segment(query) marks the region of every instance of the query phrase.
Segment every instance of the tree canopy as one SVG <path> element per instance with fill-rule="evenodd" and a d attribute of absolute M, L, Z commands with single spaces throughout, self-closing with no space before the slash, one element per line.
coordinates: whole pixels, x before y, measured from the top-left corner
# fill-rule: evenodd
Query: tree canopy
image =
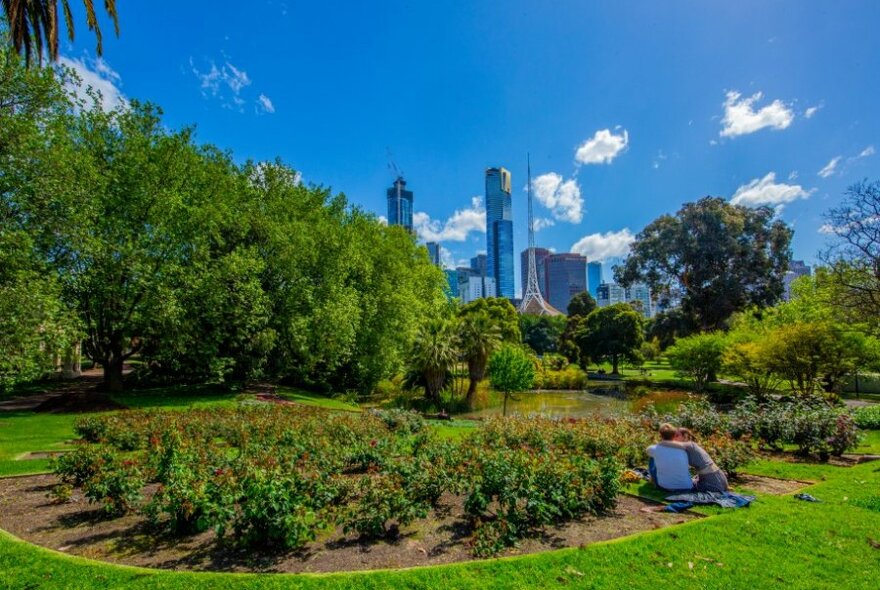
<path fill-rule="evenodd" d="M 235 162 L 230 153 L 196 141 L 193 128 L 169 129 L 157 107 L 136 101 L 107 112 L 96 97 L 86 104 L 74 104 L 63 88 L 63 77 L 49 69 L 27 69 L 17 55 L 4 48 L 2 64 L 11 83 L 0 88 L 0 125 L 0 237 L 6 245 L 1 256 L 15 259 L 0 276 L 0 290 L 16 294 L 7 301 L 29 300 L 37 316 L 3 315 L 3 334 L 34 334 L 29 325 L 51 326 L 56 318 L 65 323 L 64 333 L 81 330 L 85 354 L 103 366 L 108 387 L 120 388 L 124 361 L 139 354 L 150 376 L 169 376 L 179 380 L 275 377 L 327 388 L 369 390 L 380 379 L 401 370 L 419 326 L 444 306 L 443 276 L 407 231 L 387 226 L 323 187 L 303 185 L 297 172 L 280 162 Z M 38 348 L 45 349 L 51 330 L 45 329 Z M 20 336 L 15 351 L 34 346 Z"/>
<path fill-rule="evenodd" d="M 774 304 L 783 293 L 783 277 L 788 267 L 792 230 L 783 222 L 775 218 L 770 207 L 750 208 L 734 205 L 721 198 L 707 197 L 693 203 L 687 203 L 674 215 L 662 215 L 639 233 L 624 264 L 615 270 L 617 281 L 626 286 L 636 282 L 646 282 L 654 292 L 662 296 L 679 291 L 681 295 L 681 308 L 701 330 L 722 329 L 730 315 L 751 305 L 765 306 Z"/>
<path fill-rule="evenodd" d="M 643 324 L 642 316 L 626 303 L 620 303 L 597 309 L 579 321 L 574 337 L 583 357 L 597 362 L 608 361 L 612 362 L 612 373 L 617 375 L 620 359 L 634 360 L 638 358 L 638 352 L 643 340 Z"/>

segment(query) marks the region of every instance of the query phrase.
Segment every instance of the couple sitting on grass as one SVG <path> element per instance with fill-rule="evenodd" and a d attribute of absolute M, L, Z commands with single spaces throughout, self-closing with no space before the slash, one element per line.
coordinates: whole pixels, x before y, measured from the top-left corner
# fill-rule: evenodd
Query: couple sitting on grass
<path fill-rule="evenodd" d="M 694 442 L 692 433 L 687 428 L 677 428 L 667 422 L 659 427 L 660 442 L 647 448 L 649 458 L 649 470 L 652 480 L 657 487 L 670 492 L 728 492 L 728 482 L 725 475 L 704 449 Z M 697 474 L 692 478 L 690 472 L 691 466 Z"/>

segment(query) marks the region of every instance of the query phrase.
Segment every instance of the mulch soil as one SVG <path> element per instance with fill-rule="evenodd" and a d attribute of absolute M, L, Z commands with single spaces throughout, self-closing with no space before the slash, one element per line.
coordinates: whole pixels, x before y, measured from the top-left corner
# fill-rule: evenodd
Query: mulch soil
<path fill-rule="evenodd" d="M 99 506 L 89 503 L 77 489 L 69 503 L 56 504 L 47 496 L 58 480 L 54 475 L 35 476 L 0 479 L 0 528 L 33 543 L 70 554 L 116 563 L 166 569 L 256 572 L 331 572 L 433 565 L 474 559 L 469 544 L 471 531 L 463 516 L 462 497 L 446 496 L 428 518 L 393 533 L 383 540 L 361 540 L 338 529 L 297 552 L 275 553 L 238 550 L 218 542 L 213 531 L 179 539 L 151 531 L 142 516 L 132 515 L 113 519 L 105 517 Z M 567 547 L 576 547 L 682 523 L 699 517 L 693 514 L 646 513 L 639 510 L 654 503 L 630 496 L 621 496 L 617 508 L 609 515 L 586 518 L 557 527 L 543 529 L 502 555 L 526 554 Z"/>

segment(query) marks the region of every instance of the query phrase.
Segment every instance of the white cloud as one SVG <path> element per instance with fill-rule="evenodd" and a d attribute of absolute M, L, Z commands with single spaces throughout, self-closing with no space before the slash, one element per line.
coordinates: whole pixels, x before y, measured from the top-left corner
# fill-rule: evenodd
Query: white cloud
<path fill-rule="evenodd" d="M 546 228 L 551 227 L 555 225 L 555 220 L 548 218 L 538 218 L 534 220 L 534 231 L 538 232 Z"/>
<path fill-rule="evenodd" d="M 381 225 L 383 225 L 387 226 L 388 224 L 388 219 L 386 216 L 382 215 L 378 215 L 377 219 Z"/>
<path fill-rule="evenodd" d="M 834 174 L 836 170 L 838 164 L 842 158 L 841 156 L 836 156 L 829 161 L 818 173 L 819 177 L 826 178 Z"/>
<path fill-rule="evenodd" d="M 451 269 L 455 268 L 455 261 L 451 251 L 440 245 L 440 259 L 441 267 L 445 269 Z"/>
<path fill-rule="evenodd" d="M 426 212 L 414 212 L 413 217 L 413 224 L 419 237 L 426 241 L 440 242 L 445 241 L 455 241 L 460 242 L 465 241 L 471 232 L 486 232 L 486 213 L 480 196 L 474 196 L 471 202 L 471 207 L 455 211 L 451 217 L 442 223 L 438 220 L 433 220 Z"/>
<path fill-rule="evenodd" d="M 591 261 L 604 261 L 609 258 L 623 257 L 628 254 L 635 237 L 627 227 L 617 232 L 596 233 L 585 236 L 578 241 L 571 247 L 571 251 L 585 256 Z"/>
<path fill-rule="evenodd" d="M 265 94 L 260 94 L 257 100 L 258 112 L 275 113 L 275 108 L 271 100 Z"/>
<path fill-rule="evenodd" d="M 768 127 L 777 130 L 786 129 L 792 122 L 794 118 L 794 113 L 788 106 L 778 99 L 767 105 L 755 110 L 753 105 L 762 99 L 762 93 L 758 92 L 749 97 L 743 97 L 738 91 L 728 91 L 724 105 L 724 115 L 722 119 L 723 127 L 719 135 L 723 137 L 734 137 L 749 134 Z"/>
<path fill-rule="evenodd" d="M 667 159 L 667 157 L 663 151 L 659 150 L 657 155 L 651 164 L 654 169 L 659 169 L 661 162 Z"/>
<path fill-rule="evenodd" d="M 550 172 L 539 176 L 532 180 L 532 187 L 538 202 L 551 211 L 553 218 L 557 220 L 573 223 L 579 223 L 583 216 L 583 200 L 579 186 L 575 179 L 563 180 L 562 176 L 554 172 Z"/>
<path fill-rule="evenodd" d="M 252 85 L 252 81 L 246 72 L 227 61 L 219 67 L 212 61 L 209 71 L 203 72 L 196 67 L 192 58 L 190 58 L 191 71 L 200 82 L 200 88 L 203 96 L 218 99 L 224 108 L 232 108 L 241 112 L 246 101 L 241 95 L 244 89 Z M 258 101 L 262 102 L 263 94 Z M 267 112 L 274 112 L 274 106 L 272 110 Z"/>
<path fill-rule="evenodd" d="M 582 164 L 610 164 L 619 154 L 625 150 L 628 144 L 628 133 L 624 128 L 621 134 L 615 134 L 609 129 L 597 130 L 593 137 L 587 140 L 577 148 L 575 156 L 576 161 Z"/>
<path fill-rule="evenodd" d="M 805 110 L 804 115 L 805 118 L 809 119 L 817 113 L 822 107 L 821 103 L 820 105 L 809 107 Z"/>
<path fill-rule="evenodd" d="M 859 154 L 858 158 L 868 157 L 874 154 L 875 153 L 875 149 L 873 145 L 869 145 Z"/>
<path fill-rule="evenodd" d="M 86 57 L 80 59 L 61 56 L 59 60 L 60 64 L 74 71 L 81 81 L 79 85 L 69 81 L 67 88 L 77 98 L 84 101 L 88 104 L 91 100 L 86 92 L 89 87 L 100 94 L 100 100 L 103 110 L 108 111 L 127 105 L 127 101 L 118 86 L 121 82 L 121 76 L 115 71 L 101 58 L 93 59 Z"/>
<path fill-rule="evenodd" d="M 793 170 L 788 176 L 788 180 L 792 181 L 797 179 L 798 177 L 798 172 L 797 170 Z"/>
<path fill-rule="evenodd" d="M 739 187 L 731 199 L 731 204 L 749 207 L 772 206 L 781 209 L 786 204 L 799 199 L 806 199 L 812 194 L 813 190 L 805 190 L 802 186 L 782 183 L 777 183 L 775 173 L 771 172 L 762 178 L 753 180 L 745 185 Z"/>

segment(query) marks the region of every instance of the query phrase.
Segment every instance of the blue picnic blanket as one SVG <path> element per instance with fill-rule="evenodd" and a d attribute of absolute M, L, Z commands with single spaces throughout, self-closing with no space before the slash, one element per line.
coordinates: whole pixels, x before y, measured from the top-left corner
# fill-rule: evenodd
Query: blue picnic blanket
<path fill-rule="evenodd" d="M 689 508 L 697 504 L 715 504 L 725 508 L 734 508 L 747 507 L 755 500 L 755 496 L 742 495 L 731 492 L 687 492 L 667 496 L 665 500 L 672 503 L 666 507 L 666 510 L 672 512 L 680 512 Z"/>

